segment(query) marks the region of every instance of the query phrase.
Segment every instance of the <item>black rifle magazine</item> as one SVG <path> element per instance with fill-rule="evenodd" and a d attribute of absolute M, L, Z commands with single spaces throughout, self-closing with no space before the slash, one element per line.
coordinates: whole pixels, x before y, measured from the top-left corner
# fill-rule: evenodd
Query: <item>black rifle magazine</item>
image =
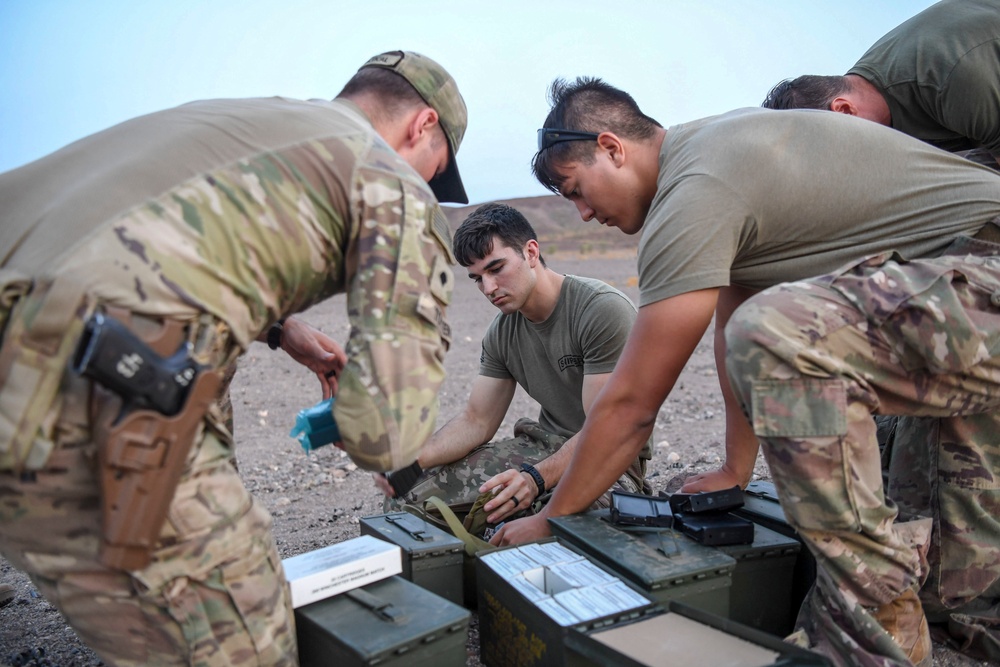
<path fill-rule="evenodd" d="M 611 492 L 611 522 L 618 525 L 637 526 L 671 527 L 673 523 L 673 515 L 668 500 L 664 498 L 616 491 Z"/>
<path fill-rule="evenodd" d="M 669 497 L 670 508 L 675 513 L 693 514 L 711 512 L 723 512 L 742 507 L 744 503 L 743 493 L 739 485 L 731 488 L 715 491 L 690 494 L 676 493 Z"/>
<path fill-rule="evenodd" d="M 676 526 L 680 531 L 698 542 L 707 546 L 721 546 L 741 544 L 751 544 L 754 539 L 754 526 L 752 522 L 729 513 L 699 514 L 685 514 L 679 513 L 674 515 Z"/>

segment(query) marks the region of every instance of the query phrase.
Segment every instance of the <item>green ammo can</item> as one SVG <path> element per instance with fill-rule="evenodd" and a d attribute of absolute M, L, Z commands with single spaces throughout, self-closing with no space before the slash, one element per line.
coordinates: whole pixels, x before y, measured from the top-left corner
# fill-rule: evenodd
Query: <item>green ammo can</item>
<path fill-rule="evenodd" d="M 737 560 L 715 548 L 699 544 L 687 537 L 667 529 L 641 533 L 620 530 L 602 518 L 608 511 L 597 510 L 586 513 L 549 519 L 553 533 L 591 558 L 605 565 L 657 602 L 679 600 L 691 606 L 725 617 L 729 614 L 731 590 Z"/>
<path fill-rule="evenodd" d="M 406 511 L 360 518 L 360 535 L 368 535 L 398 545 L 402 551 L 402 577 L 456 604 L 463 604 L 463 573 L 464 545 L 461 540 L 428 522 Z"/>
<path fill-rule="evenodd" d="M 789 524 L 780 502 L 773 482 L 760 480 L 749 483 L 744 492 L 744 507 L 733 510 L 734 514 L 750 520 L 759 525 L 802 542 L 797 532 Z M 816 562 L 808 548 L 803 542 L 794 567 L 791 597 L 792 608 L 797 611 L 816 578 Z"/>
<path fill-rule="evenodd" d="M 395 576 L 295 609 L 300 666 L 305 667 L 350 667 L 376 665 L 384 667 L 463 667 L 467 663 L 466 644 L 470 612 L 398 576 Z"/>

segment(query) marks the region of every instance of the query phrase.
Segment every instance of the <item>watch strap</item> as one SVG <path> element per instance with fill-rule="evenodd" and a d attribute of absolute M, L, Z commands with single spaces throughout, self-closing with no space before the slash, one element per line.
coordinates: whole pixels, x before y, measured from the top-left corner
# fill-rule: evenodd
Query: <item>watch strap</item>
<path fill-rule="evenodd" d="M 275 350 L 279 349 L 281 345 L 282 336 L 285 319 L 283 318 L 271 325 L 267 332 L 266 339 L 267 344 L 270 349 Z"/>
<path fill-rule="evenodd" d="M 423 470 L 416 460 L 411 465 L 388 474 L 386 478 L 398 497 L 400 498 L 410 491 L 415 485 Z"/>
<path fill-rule="evenodd" d="M 538 496 L 541 496 L 545 491 L 545 481 L 541 474 L 533 465 L 526 463 L 522 463 L 520 466 L 520 470 L 529 474 L 537 486 Z"/>

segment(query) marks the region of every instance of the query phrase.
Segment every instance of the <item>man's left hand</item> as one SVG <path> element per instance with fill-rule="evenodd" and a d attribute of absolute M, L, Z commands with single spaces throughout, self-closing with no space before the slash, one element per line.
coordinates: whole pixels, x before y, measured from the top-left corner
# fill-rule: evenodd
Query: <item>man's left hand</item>
<path fill-rule="evenodd" d="M 547 517 L 544 513 L 531 516 L 505 523 L 493 536 L 490 540 L 490 544 L 497 546 L 515 545 L 538 540 L 551 535 L 551 531 L 548 524 Z"/>

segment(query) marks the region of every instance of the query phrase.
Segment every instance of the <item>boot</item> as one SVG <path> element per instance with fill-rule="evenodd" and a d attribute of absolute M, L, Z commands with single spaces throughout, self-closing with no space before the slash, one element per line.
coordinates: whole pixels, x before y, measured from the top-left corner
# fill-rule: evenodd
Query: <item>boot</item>
<path fill-rule="evenodd" d="M 872 611 L 872 615 L 901 648 L 911 662 L 918 667 L 929 667 L 932 663 L 932 646 L 927 621 L 918 596 L 911 588 L 894 600 L 879 607 Z"/>

